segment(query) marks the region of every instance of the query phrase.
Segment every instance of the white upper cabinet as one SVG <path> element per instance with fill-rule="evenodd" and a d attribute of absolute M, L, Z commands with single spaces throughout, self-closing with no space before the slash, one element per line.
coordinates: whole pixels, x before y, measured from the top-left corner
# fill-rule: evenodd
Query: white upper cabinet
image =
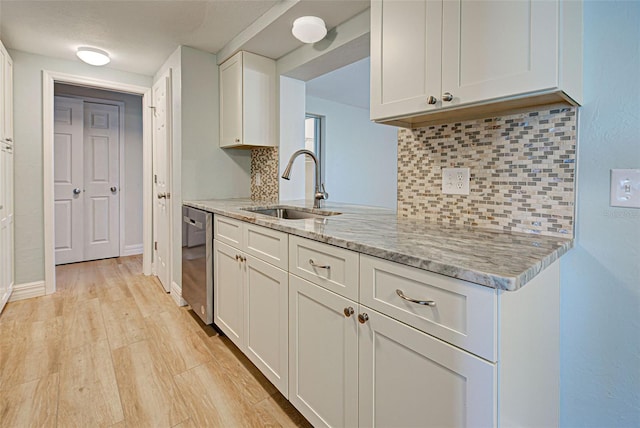
<path fill-rule="evenodd" d="M 441 61 L 442 3 L 438 1 L 385 1 L 372 1 L 371 14 L 371 100 L 370 113 L 372 119 L 401 116 L 408 112 L 429 111 L 437 106 L 428 102 L 429 97 L 439 97 L 441 90 Z"/>
<path fill-rule="evenodd" d="M 276 146 L 276 74 L 275 61 L 247 52 L 240 51 L 220 65 L 220 147 L 228 147 Z"/>
<path fill-rule="evenodd" d="M 577 104 L 581 103 L 582 7 L 580 1 L 548 0 L 498 1 L 484 0 L 405 1 L 387 0 L 373 0 L 371 11 L 371 119 L 406 126 L 417 126 L 445 118 L 463 119 L 470 115 L 559 102 Z"/>

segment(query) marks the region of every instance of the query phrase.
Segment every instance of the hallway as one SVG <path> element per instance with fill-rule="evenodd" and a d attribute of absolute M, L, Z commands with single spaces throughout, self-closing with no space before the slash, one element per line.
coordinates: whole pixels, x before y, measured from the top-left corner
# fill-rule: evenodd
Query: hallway
<path fill-rule="evenodd" d="M 58 292 L 49 296 L 9 303 L 0 316 L 0 427 L 132 426 L 171 427 L 310 426 L 307 422 L 226 337 L 218 335 L 212 327 L 202 325 L 187 308 L 178 308 L 154 277 L 142 276 L 142 256 L 132 256 L 56 267 Z"/>

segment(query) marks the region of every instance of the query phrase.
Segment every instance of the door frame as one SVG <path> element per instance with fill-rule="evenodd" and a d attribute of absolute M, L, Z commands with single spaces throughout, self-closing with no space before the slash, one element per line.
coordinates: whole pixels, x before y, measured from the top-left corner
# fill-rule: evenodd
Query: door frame
<path fill-rule="evenodd" d="M 124 117 L 125 102 L 121 101 L 112 100 L 76 95 L 56 95 L 61 97 L 78 99 L 89 103 L 117 106 L 119 109 L 119 144 L 118 148 L 119 158 L 119 171 L 118 175 L 119 185 L 118 193 L 119 201 L 119 256 L 126 256 L 124 227 L 125 221 L 125 206 L 124 201 L 126 193 L 125 178 L 125 146 Z"/>
<path fill-rule="evenodd" d="M 152 245 L 153 234 L 152 227 L 152 124 L 151 109 L 152 103 L 150 87 L 141 86 L 51 71 L 43 69 L 42 73 L 43 107 L 43 156 L 44 234 L 45 288 L 46 295 L 56 292 L 55 264 L 54 219 L 54 158 L 53 154 L 54 132 L 54 83 L 61 83 L 77 85 L 100 89 L 142 95 L 143 145 L 143 274 L 151 275 Z"/>

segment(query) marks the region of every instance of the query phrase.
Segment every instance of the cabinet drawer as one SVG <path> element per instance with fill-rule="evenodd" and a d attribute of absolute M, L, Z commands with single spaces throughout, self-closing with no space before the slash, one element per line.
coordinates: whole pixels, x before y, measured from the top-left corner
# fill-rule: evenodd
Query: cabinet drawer
<path fill-rule="evenodd" d="M 214 227 L 215 239 L 237 248 L 241 249 L 243 234 L 242 232 L 243 228 L 243 222 L 226 217 L 217 215 L 214 215 Z"/>
<path fill-rule="evenodd" d="M 359 254 L 355 252 L 315 241 L 291 235 L 289 239 L 289 271 L 296 275 L 350 299 L 358 300 Z"/>
<path fill-rule="evenodd" d="M 465 349 L 490 361 L 496 361 L 496 345 L 497 294 L 496 290 L 415 268 L 361 254 L 360 261 L 360 302 L 365 305 L 461 348 Z M 430 306 L 409 301 L 400 297 L 398 290 L 408 299 L 424 301 L 433 301 L 434 305 Z"/>
<path fill-rule="evenodd" d="M 267 228 L 246 223 L 244 223 L 244 231 L 243 250 L 247 253 L 275 266 L 284 270 L 288 270 L 288 234 Z"/>

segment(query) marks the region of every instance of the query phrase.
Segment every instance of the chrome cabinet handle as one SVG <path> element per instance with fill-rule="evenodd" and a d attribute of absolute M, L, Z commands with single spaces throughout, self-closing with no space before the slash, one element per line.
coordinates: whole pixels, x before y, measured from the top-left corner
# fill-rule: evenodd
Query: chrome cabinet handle
<path fill-rule="evenodd" d="M 315 263 L 313 259 L 309 259 L 309 264 L 313 267 L 323 269 L 330 269 L 330 265 L 320 265 Z"/>
<path fill-rule="evenodd" d="M 445 92 L 443 95 L 442 100 L 446 102 L 451 102 L 454 98 L 454 96 L 449 92 Z"/>
<path fill-rule="evenodd" d="M 353 307 L 346 307 L 348 308 L 344 308 L 344 315 L 347 317 L 349 317 L 355 313 L 353 312 L 355 312 Z"/>
<path fill-rule="evenodd" d="M 369 317 L 367 313 L 363 313 L 358 315 L 358 321 L 362 324 L 366 323 L 369 319 Z"/>
<path fill-rule="evenodd" d="M 436 305 L 435 301 L 431 300 L 419 300 L 411 298 L 403 294 L 403 292 L 399 289 L 397 289 L 396 292 L 398 296 L 407 301 L 421 305 L 430 306 L 436 306 Z"/>
<path fill-rule="evenodd" d="M 6 140 L 8 142 L 13 142 L 13 138 L 9 137 L 7 137 Z"/>
<path fill-rule="evenodd" d="M 433 96 L 429 96 L 427 99 L 427 103 L 431 105 L 433 105 L 437 103 L 437 98 Z"/>
<path fill-rule="evenodd" d="M 116 186 L 112 186 L 111 188 L 110 186 L 110 190 L 113 194 L 114 193 L 117 191 L 117 187 Z"/>
<path fill-rule="evenodd" d="M 77 195 L 81 193 L 81 189 L 80 188 L 77 188 L 73 189 L 73 194 L 76 195 Z"/>
<path fill-rule="evenodd" d="M 166 193 L 158 193 L 157 196 L 158 199 L 166 199 Z"/>

